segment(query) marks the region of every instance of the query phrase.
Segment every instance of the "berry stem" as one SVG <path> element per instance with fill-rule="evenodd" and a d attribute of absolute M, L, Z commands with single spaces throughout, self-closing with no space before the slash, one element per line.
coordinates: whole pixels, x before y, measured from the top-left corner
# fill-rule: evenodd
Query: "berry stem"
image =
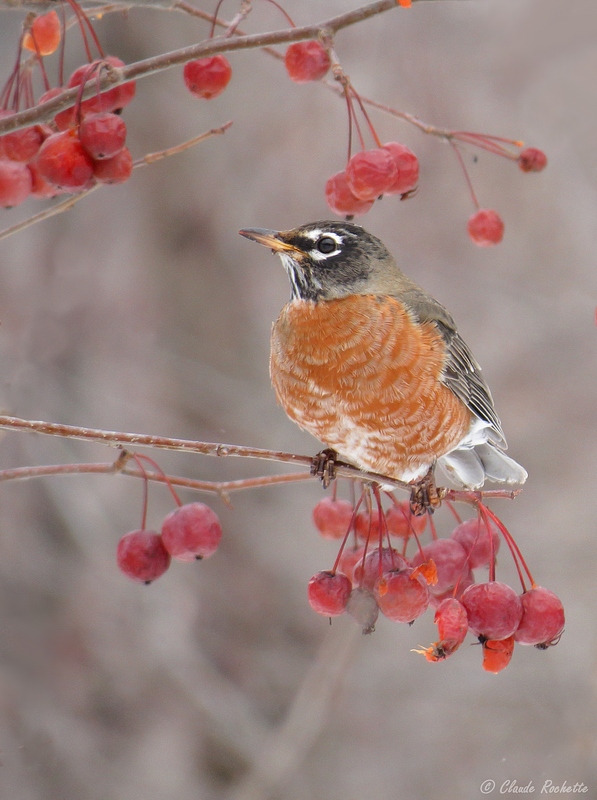
<path fill-rule="evenodd" d="M 143 498 L 142 502 L 143 506 L 141 525 L 141 531 L 146 529 L 147 512 L 148 508 L 148 478 L 143 464 L 140 457 L 133 453 L 132 457 L 135 461 L 143 474 Z"/>
<path fill-rule="evenodd" d="M 142 459 L 146 461 L 150 464 L 162 475 L 167 486 L 176 504 L 180 507 L 183 505 L 168 476 L 154 459 L 144 454 L 135 454 L 135 460 Z"/>
<path fill-rule="evenodd" d="M 362 101 L 360 96 L 351 84 L 351 90 L 353 94 L 356 99 L 362 113 L 365 119 L 375 143 L 378 148 L 382 148 L 382 143 L 373 125 Z M 362 148 L 365 149 L 364 144 L 362 144 Z M 362 136 L 361 139 L 362 142 Z"/>
<path fill-rule="evenodd" d="M 296 27 L 295 24 L 290 16 L 276 0 L 266 0 L 277 8 L 283 15 L 291 27 L 294 28 Z"/>
<path fill-rule="evenodd" d="M 460 151 L 457 145 L 450 138 L 449 142 L 452 148 L 456 155 L 465 176 L 466 182 L 472 198 L 475 208 L 479 210 L 480 206 L 473 188 L 471 180 Z"/>
<path fill-rule="evenodd" d="M 493 512 L 486 506 L 480 502 L 479 507 L 482 514 L 487 515 L 496 525 L 499 529 L 507 543 L 511 552 L 517 568 L 523 591 L 526 591 L 526 586 L 521 572 L 520 563 L 525 571 L 533 588 L 537 586 L 523 556 L 517 544 L 512 536 L 505 526 Z"/>

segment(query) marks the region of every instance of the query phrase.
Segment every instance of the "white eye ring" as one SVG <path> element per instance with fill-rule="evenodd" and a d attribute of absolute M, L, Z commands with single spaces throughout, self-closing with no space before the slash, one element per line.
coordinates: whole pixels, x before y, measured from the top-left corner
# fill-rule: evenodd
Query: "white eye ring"
<path fill-rule="evenodd" d="M 321 254 L 326 255 L 330 255 L 338 249 L 338 243 L 333 237 L 328 235 L 324 235 L 317 241 L 316 245 L 317 249 Z"/>

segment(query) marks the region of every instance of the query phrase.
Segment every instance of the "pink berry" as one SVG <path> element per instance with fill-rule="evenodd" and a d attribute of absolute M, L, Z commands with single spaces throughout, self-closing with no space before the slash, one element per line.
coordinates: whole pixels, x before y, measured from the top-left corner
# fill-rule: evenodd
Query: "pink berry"
<path fill-rule="evenodd" d="M 494 210 L 488 209 L 481 209 L 469 218 L 467 226 L 469 236 L 473 242 L 479 246 L 484 247 L 495 245 L 502 241 L 504 230 L 504 223 L 498 214 Z"/>
<path fill-rule="evenodd" d="M 81 103 L 81 111 L 82 115 L 100 112 L 112 112 L 126 107 L 134 98 L 136 91 L 136 81 L 127 81 L 88 98 Z M 106 63 L 113 67 L 122 67 L 126 64 L 120 59 L 114 56 L 106 56 L 105 58 L 89 64 L 82 65 L 73 72 L 68 82 L 68 87 L 71 88 L 91 81 L 98 80 L 99 76 L 104 77 L 106 70 L 101 67 Z M 76 116 L 76 109 L 72 109 L 73 115 L 73 123 Z"/>
<path fill-rule="evenodd" d="M 100 160 L 113 158 L 124 148 L 127 132 L 126 125 L 120 116 L 109 112 L 102 112 L 87 116 L 83 119 L 79 128 L 79 136 L 81 143 L 85 149 L 94 160 Z"/>
<path fill-rule="evenodd" d="M 368 590 L 372 590 L 377 580 L 382 577 L 385 573 L 406 568 L 409 564 L 404 557 L 400 555 L 397 550 L 385 547 L 381 551 L 377 548 L 368 553 L 364 561 L 358 564 L 354 570 L 354 583 L 359 586 Z"/>
<path fill-rule="evenodd" d="M 362 561 L 365 550 L 364 546 L 348 546 L 344 548 L 338 564 L 338 570 L 344 574 L 354 583 L 354 571 L 357 565 Z"/>
<path fill-rule="evenodd" d="M 39 173 L 35 159 L 27 165 L 31 175 L 32 184 L 31 189 L 31 196 L 40 199 L 47 199 L 55 197 L 61 193 L 60 189 L 47 182 Z"/>
<path fill-rule="evenodd" d="M 174 510 L 164 519 L 161 532 L 164 545 L 166 549 L 174 558 L 183 561 L 208 558 L 213 555 L 219 545 L 222 535 L 222 531 L 219 519 L 215 512 L 208 506 L 200 502 L 194 502 L 182 506 Z"/>
<path fill-rule="evenodd" d="M 500 543 L 499 535 L 493 526 L 478 518 L 472 518 L 456 526 L 450 537 L 458 542 L 464 549 L 468 556 L 469 566 L 473 569 L 489 566 L 493 552 L 494 559 L 499 549 Z"/>
<path fill-rule="evenodd" d="M 311 607 L 318 613 L 328 617 L 339 616 L 345 612 L 352 587 L 350 580 L 343 573 L 323 571 L 318 573 L 311 578 L 308 585 L 308 597 Z"/>
<path fill-rule="evenodd" d="M 468 575 L 469 569 L 467 562 L 467 553 L 457 541 L 447 538 L 440 538 L 432 541 L 416 553 L 412 559 L 412 566 L 415 567 L 431 559 L 434 561 L 437 571 L 438 582 L 431 587 L 432 594 L 440 595 L 453 589 L 459 581 L 464 579 Z"/>
<path fill-rule="evenodd" d="M 380 610 L 385 616 L 394 621 L 404 623 L 410 623 L 423 614 L 429 604 L 429 591 L 426 585 L 416 577 L 412 578 L 413 568 L 404 568 L 406 569 L 386 573 L 375 583 L 373 591 Z"/>
<path fill-rule="evenodd" d="M 418 185 L 419 177 L 419 164 L 417 156 L 407 147 L 397 142 L 390 142 L 383 145 L 383 148 L 389 151 L 395 163 L 397 170 L 396 178 L 390 187 L 384 191 L 387 195 L 399 194 L 405 194 L 412 191 Z"/>
<path fill-rule="evenodd" d="M 190 92 L 197 97 L 205 99 L 213 99 L 223 92 L 232 77 L 232 70 L 229 62 L 225 56 L 219 54 L 212 57 L 197 59 L 186 63 L 183 70 L 183 75 L 185 83 Z"/>
<path fill-rule="evenodd" d="M 134 581 L 149 583 L 159 577 L 168 569 L 171 559 L 163 544 L 162 539 L 158 533 L 150 530 L 135 530 L 124 535 L 119 542 L 117 549 L 117 564 L 122 572 Z"/>
<path fill-rule="evenodd" d="M 6 157 L 12 160 L 22 162 L 29 162 L 38 152 L 46 136 L 43 128 L 39 125 L 35 125 L 30 127 L 18 130 L 3 136 L 1 140 L 4 153 Z"/>
<path fill-rule="evenodd" d="M 311 40 L 292 44 L 287 49 L 285 55 L 285 66 L 290 79 L 300 84 L 322 79 L 328 71 L 331 65 L 330 57 L 325 49 L 318 41 Z"/>
<path fill-rule="evenodd" d="M 373 200 L 364 201 L 359 199 L 353 194 L 348 185 L 346 178 L 346 171 L 341 171 L 327 180 L 325 189 L 326 199 L 328 205 L 332 211 L 340 216 L 345 216 L 352 217 L 362 215 L 368 212 L 373 204 Z"/>
<path fill-rule="evenodd" d="M 94 176 L 100 183 L 109 184 L 117 184 L 125 182 L 130 178 L 133 168 L 133 161 L 129 150 L 125 145 L 119 153 L 112 158 L 97 160 L 93 162 L 93 172 Z"/>
<path fill-rule="evenodd" d="M 547 158 L 544 152 L 536 148 L 526 148 L 519 153 L 518 162 L 520 169 L 524 172 L 535 172 L 542 171 L 547 165 Z"/>
<path fill-rule="evenodd" d="M 40 175 L 48 182 L 57 187 L 71 191 L 77 191 L 86 188 L 93 180 L 93 162 L 91 158 L 82 146 L 79 139 L 74 130 L 69 130 L 51 135 L 44 141 L 36 159 L 36 164 Z"/>
<path fill-rule="evenodd" d="M 409 500 L 404 500 L 390 507 L 386 513 L 386 520 L 389 533 L 395 536 L 407 540 L 414 534 L 418 536 L 424 532 L 427 522 L 427 515 L 416 516 L 412 514 Z"/>
<path fill-rule="evenodd" d="M 349 529 L 353 514 L 353 509 L 352 504 L 344 500 L 338 499 L 331 497 L 326 497 L 317 503 L 313 511 L 313 520 L 315 525 L 323 538 L 330 539 L 336 539 L 343 538 Z"/>
<path fill-rule="evenodd" d="M 351 192 L 358 198 L 364 201 L 373 201 L 390 189 L 397 177 L 397 169 L 396 164 L 390 152 L 382 147 L 358 153 L 351 157 L 346 170 L 346 180 Z"/>
<path fill-rule="evenodd" d="M 4 158 L 0 158 L 0 207 L 7 208 L 16 206 L 23 202 L 31 193 L 32 183 L 32 178 L 30 173 L 26 164 L 19 162 L 9 160 Z"/>
<path fill-rule="evenodd" d="M 491 581 L 484 583 L 470 585 L 462 595 L 461 601 L 467 612 L 469 627 L 476 634 L 484 638 L 501 640 L 513 635 L 520 623 L 523 607 L 520 599 L 514 590 L 506 584 L 496 581 Z"/>
<path fill-rule="evenodd" d="M 534 587 L 520 596 L 523 610 L 521 622 L 514 634 L 515 640 L 522 644 L 540 646 L 555 642 L 560 636 L 564 628 L 565 618 L 563 605 L 557 596 L 549 590 L 542 587 Z"/>

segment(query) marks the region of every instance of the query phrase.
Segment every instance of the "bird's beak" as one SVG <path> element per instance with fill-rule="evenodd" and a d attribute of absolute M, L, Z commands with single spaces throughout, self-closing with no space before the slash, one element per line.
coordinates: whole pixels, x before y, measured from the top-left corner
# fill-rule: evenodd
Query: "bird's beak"
<path fill-rule="evenodd" d="M 269 248 L 276 253 L 285 252 L 300 252 L 297 248 L 283 240 L 279 232 L 272 230 L 256 228 L 241 229 L 239 233 L 247 238 L 252 240 Z"/>

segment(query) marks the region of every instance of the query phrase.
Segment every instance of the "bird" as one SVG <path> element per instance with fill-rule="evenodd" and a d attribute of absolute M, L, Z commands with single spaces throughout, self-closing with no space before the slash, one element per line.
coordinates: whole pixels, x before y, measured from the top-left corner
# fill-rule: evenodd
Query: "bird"
<path fill-rule="evenodd" d="M 291 419 L 356 468 L 413 485 L 423 482 L 439 465 L 459 489 L 478 490 L 488 481 L 510 485 L 525 483 L 527 471 L 504 452 L 508 445 L 490 391 L 476 359 L 458 331 L 452 316 L 439 302 L 405 275 L 382 241 L 357 224 L 347 221 L 324 220 L 281 231 L 248 227 L 238 233 L 270 249 L 280 257 L 290 281 L 291 295 L 271 329 L 270 376 L 278 401 Z"/>

